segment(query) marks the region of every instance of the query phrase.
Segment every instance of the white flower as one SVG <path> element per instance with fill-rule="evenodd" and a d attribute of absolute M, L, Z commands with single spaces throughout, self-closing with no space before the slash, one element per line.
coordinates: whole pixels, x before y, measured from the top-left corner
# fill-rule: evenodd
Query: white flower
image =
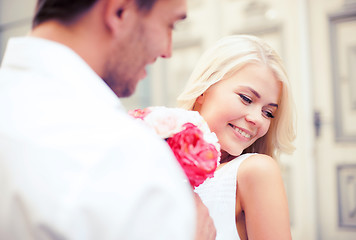
<path fill-rule="evenodd" d="M 206 142 L 213 144 L 218 152 L 220 152 L 220 144 L 218 143 L 218 139 L 215 133 L 210 131 L 209 127 L 207 123 L 200 114 L 196 111 L 191 111 L 179 108 L 171 108 L 160 106 L 153 106 L 143 110 L 148 113 L 144 117 L 143 121 L 150 127 L 154 129 L 155 131 L 161 138 L 166 139 L 183 130 L 183 125 L 188 122 L 193 124 L 199 128 L 203 133 L 203 137 Z"/>

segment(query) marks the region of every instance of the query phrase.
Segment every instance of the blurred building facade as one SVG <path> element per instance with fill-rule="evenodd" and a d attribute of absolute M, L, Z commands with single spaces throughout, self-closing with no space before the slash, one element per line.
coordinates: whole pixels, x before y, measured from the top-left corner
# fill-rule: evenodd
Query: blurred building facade
<path fill-rule="evenodd" d="M 176 98 L 183 88 L 201 53 L 223 36 L 234 34 L 253 34 L 265 39 L 278 51 L 284 61 L 292 83 L 294 98 L 297 108 L 297 136 L 295 153 L 289 156 L 282 156 L 281 162 L 284 170 L 284 178 L 288 194 L 293 240 L 349 240 L 356 239 L 356 0 L 188 0 L 188 18 L 177 26 L 174 34 L 173 57 L 167 60 L 159 60 L 148 69 L 148 77 L 140 83 L 135 94 L 123 102 L 128 109 L 139 108 L 155 105 L 175 106 Z M 0 0 L 0 54 L 2 58 L 8 37 L 24 35 L 30 30 L 31 20 L 36 0 Z"/>

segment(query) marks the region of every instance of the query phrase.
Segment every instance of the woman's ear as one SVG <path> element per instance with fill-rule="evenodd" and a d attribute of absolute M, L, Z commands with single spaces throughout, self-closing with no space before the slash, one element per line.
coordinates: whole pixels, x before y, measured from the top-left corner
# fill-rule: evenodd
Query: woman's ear
<path fill-rule="evenodd" d="M 204 93 L 202 94 L 197 98 L 195 102 L 192 110 L 197 111 L 199 112 L 204 101 L 205 95 Z"/>
<path fill-rule="evenodd" d="M 205 93 L 203 93 L 196 99 L 196 103 L 201 104 L 199 105 L 203 104 L 205 97 Z"/>

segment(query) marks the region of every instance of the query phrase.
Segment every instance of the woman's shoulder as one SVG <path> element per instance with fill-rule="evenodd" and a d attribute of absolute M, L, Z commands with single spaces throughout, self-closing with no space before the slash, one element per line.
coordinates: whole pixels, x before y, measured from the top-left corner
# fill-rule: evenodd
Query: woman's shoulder
<path fill-rule="evenodd" d="M 261 171 L 266 171 L 271 170 L 275 168 L 279 168 L 279 166 L 276 160 L 269 156 L 264 154 L 245 154 L 240 157 L 245 157 L 245 159 L 241 164 L 241 168 L 243 168 L 247 171 L 254 171 L 252 172 Z"/>
<path fill-rule="evenodd" d="M 258 183 L 262 181 L 274 181 L 279 180 L 281 175 L 280 168 L 276 160 L 269 156 L 264 154 L 252 154 L 247 157 L 241 164 L 238 171 L 238 180 L 242 183 L 250 184 L 254 184 Z"/>

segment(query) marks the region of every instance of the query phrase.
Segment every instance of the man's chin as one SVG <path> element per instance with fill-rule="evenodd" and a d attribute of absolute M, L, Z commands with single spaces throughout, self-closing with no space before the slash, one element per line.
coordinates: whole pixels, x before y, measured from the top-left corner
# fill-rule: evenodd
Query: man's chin
<path fill-rule="evenodd" d="M 131 88 L 128 87 L 124 89 L 116 89 L 115 94 L 120 98 L 125 98 L 129 97 L 133 95 L 136 89 L 136 86 L 131 86 Z"/>
<path fill-rule="evenodd" d="M 140 72 L 139 77 L 139 81 L 144 80 L 142 79 L 146 78 L 147 74 L 147 72 L 145 68 L 141 71 Z"/>
<path fill-rule="evenodd" d="M 118 97 L 123 98 L 132 96 L 134 94 L 138 84 L 139 84 L 139 82 L 145 78 L 146 78 L 147 74 L 146 70 L 144 69 L 143 68 L 136 76 L 136 78 L 131 78 L 127 85 L 125 86 L 118 87 L 115 92 Z"/>

